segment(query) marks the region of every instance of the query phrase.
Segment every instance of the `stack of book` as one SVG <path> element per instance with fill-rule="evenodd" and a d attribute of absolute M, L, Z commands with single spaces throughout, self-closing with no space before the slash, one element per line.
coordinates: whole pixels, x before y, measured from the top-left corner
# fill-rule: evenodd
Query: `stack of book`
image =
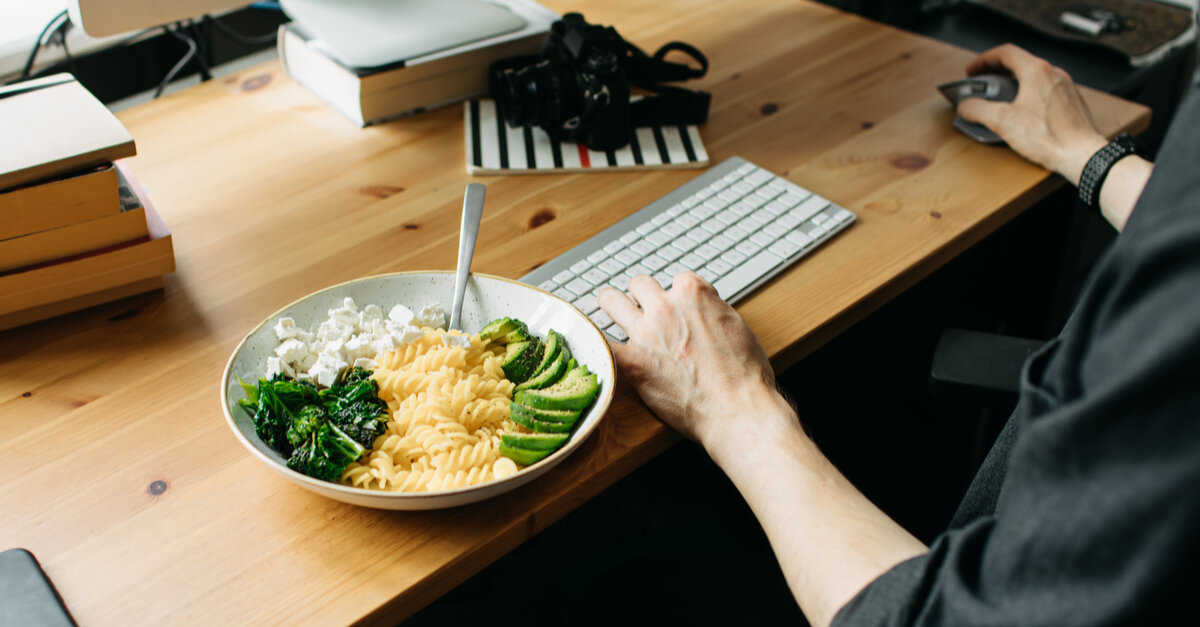
<path fill-rule="evenodd" d="M 302 25 L 292 22 L 281 26 L 278 37 L 279 56 L 288 75 L 358 126 L 365 126 L 488 94 L 488 69 L 492 62 L 509 57 L 539 53 L 553 22 L 559 19 L 559 15 L 531 0 L 495 0 L 525 21 L 524 28 L 487 39 L 411 58 L 390 60 L 383 64 L 370 67 L 352 67 L 326 53 L 321 43 L 308 35 Z"/>
<path fill-rule="evenodd" d="M 5 144 L 0 153 L 0 329 L 5 329 L 163 287 L 163 275 L 175 270 L 171 236 L 144 193 L 119 160 L 137 153 L 132 137 L 108 109 L 70 75 L 62 74 L 0 88 L 0 134 Z"/>

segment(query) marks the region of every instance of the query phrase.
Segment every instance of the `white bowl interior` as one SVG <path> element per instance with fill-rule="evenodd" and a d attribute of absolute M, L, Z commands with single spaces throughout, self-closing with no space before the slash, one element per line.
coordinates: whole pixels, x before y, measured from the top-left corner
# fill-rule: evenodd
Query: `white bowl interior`
<path fill-rule="evenodd" d="M 226 367 L 222 384 L 222 405 L 229 425 L 248 450 L 276 471 L 301 486 L 337 500 L 370 507 L 401 510 L 437 509 L 480 501 L 520 486 L 554 467 L 581 444 L 595 428 L 612 400 L 615 378 L 615 369 L 611 351 L 601 331 L 575 307 L 554 295 L 516 281 L 487 275 L 472 274 L 467 285 L 462 314 L 463 331 L 477 333 L 485 323 L 500 317 L 514 317 L 526 322 L 534 333 L 543 338 L 551 328 L 564 335 L 575 358 L 599 376 L 600 395 L 578 423 L 568 443 L 547 458 L 507 478 L 472 487 L 431 493 L 396 493 L 362 489 L 318 480 L 288 469 L 282 457 L 258 438 L 250 415 L 236 403 L 246 396 L 237 379 L 252 383 L 265 374 L 266 361 L 279 343 L 272 328 L 280 317 L 292 317 L 298 326 L 313 330 L 328 317 L 329 310 L 340 307 L 346 297 L 352 298 L 360 311 L 367 304 L 379 305 L 385 313 L 398 303 L 415 310 L 434 301 L 440 302 L 448 313 L 453 301 L 453 272 L 409 272 L 368 277 L 338 285 L 313 293 L 283 308 L 250 332 L 235 350 Z"/>

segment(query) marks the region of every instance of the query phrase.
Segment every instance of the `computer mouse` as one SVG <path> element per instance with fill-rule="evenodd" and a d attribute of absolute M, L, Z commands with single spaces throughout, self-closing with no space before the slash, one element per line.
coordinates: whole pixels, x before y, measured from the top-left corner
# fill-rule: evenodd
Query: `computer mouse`
<path fill-rule="evenodd" d="M 939 85 L 938 89 L 954 107 L 964 99 L 977 97 L 993 101 L 1010 102 L 1015 99 L 1019 87 L 1018 83 L 1013 77 L 1003 74 L 981 74 Z M 1002 139 L 984 125 L 967 121 L 956 115 L 953 126 L 974 140 L 987 144 L 1003 143 Z"/>

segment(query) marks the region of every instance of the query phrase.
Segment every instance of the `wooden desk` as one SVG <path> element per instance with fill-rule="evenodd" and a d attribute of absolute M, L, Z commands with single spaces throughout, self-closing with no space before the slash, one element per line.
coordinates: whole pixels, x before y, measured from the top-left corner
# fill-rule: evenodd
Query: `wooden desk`
<path fill-rule="evenodd" d="M 414 513 L 373 511 L 326 500 L 285 482 L 244 451 L 226 427 L 217 399 L 221 370 L 241 336 L 278 307 L 323 286 L 380 272 L 453 267 L 461 196 L 466 181 L 460 107 L 451 107 L 363 131 L 351 126 L 270 64 L 122 113 L 140 149 L 132 165 L 175 234 L 178 269 L 160 292 L 0 334 L 0 548 L 27 547 L 38 556 L 80 624 L 333 624 L 395 621 L 410 615 L 660 452 L 676 438 L 623 389 L 598 433 L 554 472 L 504 498 L 452 510 Z M 960 75 L 972 54 L 815 5 L 791 0 L 664 0 L 653 3 L 550 0 L 552 8 L 581 10 L 592 22 L 617 25 L 624 36 L 650 50 L 674 38 L 696 44 L 713 61 L 709 76 L 697 83 L 715 94 L 712 115 L 701 131 L 714 161 L 739 154 L 858 212 L 861 221 L 739 307 L 780 368 L 800 358 L 995 229 L 1062 182 L 1006 151 L 972 143 L 951 129 L 951 110 L 933 87 Z M 517 277 L 694 176 L 690 171 L 488 178 L 488 201 L 474 269 Z M 1104 133 L 1136 129 L 1147 123 L 1147 110 L 1091 92 L 1087 98 Z"/>

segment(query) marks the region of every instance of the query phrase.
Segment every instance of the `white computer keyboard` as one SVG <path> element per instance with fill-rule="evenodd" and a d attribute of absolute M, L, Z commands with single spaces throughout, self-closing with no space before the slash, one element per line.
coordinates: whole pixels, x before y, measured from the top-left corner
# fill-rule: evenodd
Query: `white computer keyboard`
<path fill-rule="evenodd" d="M 732 157 L 521 278 L 524 282 L 552 292 L 573 303 L 616 340 L 625 341 L 628 336 L 598 307 L 596 295 L 605 285 L 625 290 L 632 276 L 646 273 L 668 290 L 675 275 L 691 269 L 713 284 L 721 298 L 732 305 L 856 220 L 852 212 L 739 157 Z"/>

